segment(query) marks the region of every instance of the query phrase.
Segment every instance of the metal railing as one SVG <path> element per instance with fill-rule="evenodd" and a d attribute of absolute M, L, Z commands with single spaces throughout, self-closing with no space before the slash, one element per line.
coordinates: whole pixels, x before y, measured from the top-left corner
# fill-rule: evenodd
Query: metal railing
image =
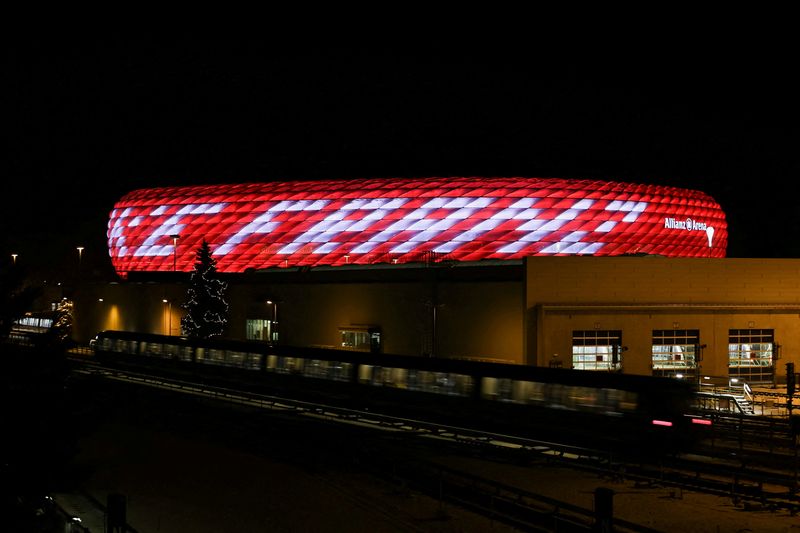
<path fill-rule="evenodd" d="M 745 381 L 739 378 L 733 378 L 721 376 L 700 376 L 698 380 L 698 407 L 704 410 L 722 411 L 743 414 L 754 414 L 755 401 L 752 389 Z"/>

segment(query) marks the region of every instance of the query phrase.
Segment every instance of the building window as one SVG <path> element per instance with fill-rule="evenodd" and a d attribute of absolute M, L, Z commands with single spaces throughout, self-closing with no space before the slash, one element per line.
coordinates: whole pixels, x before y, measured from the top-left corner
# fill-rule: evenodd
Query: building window
<path fill-rule="evenodd" d="M 380 353 L 382 343 L 380 327 L 368 327 L 350 326 L 339 328 L 341 339 L 341 348 L 347 350 L 362 351 L 374 353 Z"/>
<path fill-rule="evenodd" d="M 696 375 L 697 363 L 697 353 L 699 349 L 699 330 L 654 330 L 652 334 L 652 359 L 653 375 L 657 376 L 680 377 L 690 377 Z"/>
<path fill-rule="evenodd" d="M 246 324 L 246 340 L 271 341 L 269 340 L 277 341 L 277 332 L 273 321 L 264 319 L 247 319 Z"/>
<path fill-rule="evenodd" d="M 772 383 L 774 371 L 773 363 L 774 329 L 730 329 L 729 334 L 729 375 L 750 382 Z"/>
<path fill-rule="evenodd" d="M 573 331 L 572 348 L 572 368 L 583 370 L 603 370 L 610 371 L 622 369 L 622 361 L 621 356 L 623 349 L 621 339 L 621 330 L 588 330 L 586 331 Z"/>

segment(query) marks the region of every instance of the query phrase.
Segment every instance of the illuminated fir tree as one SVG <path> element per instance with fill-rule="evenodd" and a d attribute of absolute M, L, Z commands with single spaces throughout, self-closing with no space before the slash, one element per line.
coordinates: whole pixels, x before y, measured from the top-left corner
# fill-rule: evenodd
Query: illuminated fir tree
<path fill-rule="evenodd" d="M 205 339 L 223 334 L 228 320 L 228 305 L 225 296 L 228 284 L 218 279 L 216 261 L 213 257 L 208 243 L 204 240 L 196 252 L 196 262 L 190 278 L 190 283 L 187 293 L 187 300 L 182 306 L 188 312 L 181 320 L 182 333 L 192 338 Z"/>
<path fill-rule="evenodd" d="M 58 302 L 55 319 L 53 324 L 52 331 L 56 341 L 62 343 L 67 342 L 71 337 L 73 327 L 74 315 L 74 302 L 65 298 Z"/>

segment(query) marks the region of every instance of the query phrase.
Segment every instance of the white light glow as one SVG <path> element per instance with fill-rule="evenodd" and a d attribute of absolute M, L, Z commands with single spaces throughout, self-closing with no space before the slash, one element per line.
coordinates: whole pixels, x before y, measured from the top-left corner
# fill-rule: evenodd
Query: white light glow
<path fill-rule="evenodd" d="M 617 225 L 617 221 L 605 221 L 599 226 L 594 230 L 597 232 L 601 232 L 606 233 L 610 231 Z"/>
<path fill-rule="evenodd" d="M 537 198 L 521 198 L 508 207 L 513 208 L 520 208 L 524 209 L 532 207 L 538 200 Z"/>
<path fill-rule="evenodd" d="M 331 252 L 338 248 L 342 243 L 336 242 L 328 242 L 313 251 L 314 254 L 326 254 Z"/>

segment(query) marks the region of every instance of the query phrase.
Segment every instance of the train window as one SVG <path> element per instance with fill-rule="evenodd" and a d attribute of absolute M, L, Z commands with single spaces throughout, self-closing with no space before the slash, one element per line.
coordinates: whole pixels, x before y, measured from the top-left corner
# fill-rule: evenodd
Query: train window
<path fill-rule="evenodd" d="M 435 376 L 435 372 L 425 371 L 411 370 L 408 377 L 408 389 L 413 390 L 432 392 L 434 386 Z"/>
<path fill-rule="evenodd" d="M 192 348 L 189 346 L 179 346 L 177 348 L 178 358 L 183 361 L 192 361 Z"/>
<path fill-rule="evenodd" d="M 304 365 L 304 359 L 295 357 L 278 357 L 274 368 L 277 373 L 291 373 L 302 372 Z"/>
<path fill-rule="evenodd" d="M 352 373 L 352 364 L 347 362 L 334 362 L 331 369 L 330 373 L 331 379 L 338 381 L 350 381 L 350 377 Z"/>
<path fill-rule="evenodd" d="M 174 354 L 175 346 L 169 345 L 163 345 L 159 343 L 141 341 L 140 346 L 140 354 L 156 357 L 169 358 Z"/>
<path fill-rule="evenodd" d="M 359 383 L 364 384 L 372 384 L 372 377 L 374 369 L 373 365 L 365 365 L 363 364 L 359 366 L 358 375 L 358 379 Z"/>
<path fill-rule="evenodd" d="M 120 339 L 116 339 L 112 341 L 112 350 L 116 352 L 121 353 L 135 354 L 137 349 L 137 342 Z"/>
<path fill-rule="evenodd" d="M 225 351 L 220 349 L 212 349 L 207 349 L 206 359 L 211 362 L 215 364 L 219 364 L 224 363 L 225 359 Z"/>
<path fill-rule="evenodd" d="M 473 381 L 472 377 L 467 375 L 428 371 L 408 370 L 408 388 L 411 390 L 417 390 L 439 394 L 466 396 L 471 394 L 473 387 Z"/>
<path fill-rule="evenodd" d="M 140 344 L 140 353 L 144 355 L 158 355 L 160 352 L 160 346 L 154 343 L 150 343 L 142 341 Z"/>
<path fill-rule="evenodd" d="M 481 394 L 483 398 L 492 400 L 507 401 L 512 401 L 512 380 L 502 378 L 484 377 L 482 380 Z"/>
<path fill-rule="evenodd" d="M 226 352 L 224 350 L 212 348 L 202 348 L 198 347 L 196 353 L 196 358 L 197 362 L 202 362 L 215 365 L 225 365 Z"/>
<path fill-rule="evenodd" d="M 247 352 L 243 352 L 228 350 L 225 359 L 225 363 L 229 366 L 244 367 L 244 363 L 247 356 Z"/>
<path fill-rule="evenodd" d="M 526 381 L 513 381 L 512 388 L 512 398 L 514 402 L 521 403 L 530 404 L 543 402 L 545 399 L 544 392 L 544 388 L 542 383 Z"/>
<path fill-rule="evenodd" d="M 337 381 L 349 381 L 349 375 L 352 367 L 350 363 L 324 360 L 310 360 L 304 370 L 304 375 L 311 377 L 326 379 Z"/>
<path fill-rule="evenodd" d="M 552 383 L 545 383 L 487 377 L 483 378 L 481 396 L 486 399 L 526 404 L 538 404 L 549 408 L 581 411 L 598 412 L 618 415 L 622 413 L 635 411 L 637 407 L 637 396 L 634 392 L 611 389 L 600 389 L 592 387 L 574 386 Z"/>
<path fill-rule="evenodd" d="M 372 372 L 372 378 L 369 384 L 380 386 L 384 386 L 400 388 L 410 388 L 408 384 L 409 378 L 409 370 L 401 368 L 382 367 L 374 366 Z"/>
<path fill-rule="evenodd" d="M 248 353 L 246 359 L 246 368 L 257 370 L 261 368 L 262 355 L 257 353 Z"/>
<path fill-rule="evenodd" d="M 600 396 L 597 388 L 587 387 L 573 386 L 565 389 L 565 401 L 569 408 L 581 411 L 590 411 L 601 410 L 604 406 L 599 404 Z"/>
<path fill-rule="evenodd" d="M 556 383 L 547 383 L 545 386 L 545 400 L 548 407 L 557 408 L 569 409 L 568 396 L 565 392 L 566 387 L 564 385 Z"/>
<path fill-rule="evenodd" d="M 474 389 L 474 380 L 472 376 L 459 374 L 451 374 L 453 382 L 453 393 L 462 396 L 471 396 Z"/>
<path fill-rule="evenodd" d="M 636 412 L 638 405 L 638 394 L 632 391 L 628 391 L 615 389 L 604 389 L 605 395 L 605 414 L 618 414 L 632 412 Z"/>
<path fill-rule="evenodd" d="M 165 357 L 172 358 L 176 357 L 179 350 L 178 346 L 170 344 L 164 344 L 163 347 L 163 356 Z"/>
<path fill-rule="evenodd" d="M 303 374 L 308 377 L 312 377 L 325 378 L 328 371 L 327 361 L 315 360 L 313 359 L 308 362 L 303 371 Z"/>

